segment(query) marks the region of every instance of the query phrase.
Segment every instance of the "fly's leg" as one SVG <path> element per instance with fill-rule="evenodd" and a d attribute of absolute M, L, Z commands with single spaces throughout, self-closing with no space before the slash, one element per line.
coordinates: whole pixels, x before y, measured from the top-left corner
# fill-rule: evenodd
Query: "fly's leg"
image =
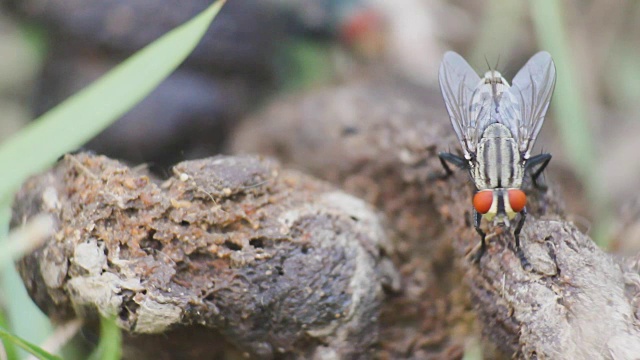
<path fill-rule="evenodd" d="M 454 154 L 446 152 L 440 152 L 438 155 L 441 163 L 446 173 L 444 177 L 448 177 L 453 174 L 453 172 L 447 163 L 453 164 L 455 166 L 461 169 L 468 169 L 468 165 L 467 161 L 463 158 Z"/>
<path fill-rule="evenodd" d="M 475 229 L 480 236 L 481 238 L 481 246 L 479 251 L 474 255 L 473 260 L 474 263 L 478 263 L 485 252 L 486 250 L 486 242 L 485 240 L 486 234 L 480 227 L 481 220 L 482 216 L 483 215 L 474 210 L 474 225 Z"/>
<path fill-rule="evenodd" d="M 534 156 L 527 160 L 525 167 L 526 170 L 532 170 L 535 166 L 540 165 L 532 174 L 532 181 L 535 188 L 545 191 L 547 189 L 547 185 L 542 183 L 538 183 L 538 178 L 544 170 L 552 158 L 552 154 L 540 154 L 535 156 Z"/>
<path fill-rule="evenodd" d="M 524 224 L 526 218 L 527 212 L 526 207 L 524 207 L 520 214 L 521 215 L 514 232 L 516 252 L 516 254 L 520 260 L 523 268 L 526 270 L 532 267 L 529 262 L 526 258 L 522 249 L 520 241 L 520 233 Z"/>

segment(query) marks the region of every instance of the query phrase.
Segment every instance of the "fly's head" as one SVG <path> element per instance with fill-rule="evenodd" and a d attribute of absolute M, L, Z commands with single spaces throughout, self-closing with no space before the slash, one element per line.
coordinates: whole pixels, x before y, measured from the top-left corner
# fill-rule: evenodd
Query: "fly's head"
<path fill-rule="evenodd" d="M 509 84 L 505 78 L 501 75 L 501 73 L 495 70 L 490 70 L 485 73 L 483 78 L 482 79 L 482 84 L 492 85 L 493 84 L 500 84 L 504 85 L 509 86 Z"/>
<path fill-rule="evenodd" d="M 521 189 L 515 188 L 499 188 L 495 189 L 487 189 L 478 191 L 474 196 L 473 201 L 474 208 L 478 213 L 482 214 L 485 219 L 489 221 L 493 221 L 496 225 L 504 225 L 509 226 L 509 221 L 515 218 L 516 214 L 523 210 L 527 201 L 525 193 Z"/>

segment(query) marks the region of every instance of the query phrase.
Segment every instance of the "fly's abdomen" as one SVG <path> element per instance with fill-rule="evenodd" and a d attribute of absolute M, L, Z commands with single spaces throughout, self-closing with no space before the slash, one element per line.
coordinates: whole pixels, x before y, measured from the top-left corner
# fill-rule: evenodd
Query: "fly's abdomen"
<path fill-rule="evenodd" d="M 518 148 L 516 141 L 507 127 L 498 123 L 494 123 L 487 127 L 478 145 L 476 161 L 477 159 L 477 164 L 472 170 L 472 176 L 476 185 L 479 190 L 501 188 L 520 188 L 522 181 L 524 171 Z"/>

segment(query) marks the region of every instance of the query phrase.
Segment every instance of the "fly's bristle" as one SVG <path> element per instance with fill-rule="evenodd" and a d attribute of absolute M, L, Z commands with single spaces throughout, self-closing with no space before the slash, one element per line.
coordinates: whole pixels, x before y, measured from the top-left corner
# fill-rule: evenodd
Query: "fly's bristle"
<path fill-rule="evenodd" d="M 484 58 L 486 63 L 489 70 L 490 71 L 492 72 L 493 71 L 491 67 L 487 57 L 486 56 L 485 54 Z"/>
<path fill-rule="evenodd" d="M 469 177 L 467 177 L 466 180 L 466 182 L 474 185 L 475 188 L 476 185 L 474 180 L 473 182 L 473 179 Z"/>

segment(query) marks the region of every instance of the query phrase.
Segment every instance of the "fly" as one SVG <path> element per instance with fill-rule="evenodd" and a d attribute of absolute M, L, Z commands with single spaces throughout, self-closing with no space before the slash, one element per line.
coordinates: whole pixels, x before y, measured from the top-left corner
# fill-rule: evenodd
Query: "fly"
<path fill-rule="evenodd" d="M 546 153 L 531 156 L 531 150 L 544 121 L 554 88 L 556 75 L 554 63 L 549 53 L 543 51 L 534 55 L 515 76 L 511 85 L 496 70 L 489 70 L 482 79 L 459 54 L 450 51 L 445 54 L 439 70 L 439 83 L 453 128 L 462 147 L 463 157 L 445 152 L 439 154 L 440 160 L 448 175 L 453 174 L 447 163 L 468 171 L 477 190 L 473 198 L 474 216 L 474 226 L 481 238 L 481 247 L 474 260 L 478 262 L 486 249 L 485 233 L 480 227 L 482 217 L 496 225 L 508 225 L 520 214 L 514 233 L 516 252 L 523 266 L 530 266 L 523 253 L 519 237 L 527 215 L 526 196 L 521 189 L 525 173 L 531 174 L 533 184 L 536 188 L 545 189 L 544 185 L 538 182 L 538 178 L 551 159 L 551 154 Z"/>

